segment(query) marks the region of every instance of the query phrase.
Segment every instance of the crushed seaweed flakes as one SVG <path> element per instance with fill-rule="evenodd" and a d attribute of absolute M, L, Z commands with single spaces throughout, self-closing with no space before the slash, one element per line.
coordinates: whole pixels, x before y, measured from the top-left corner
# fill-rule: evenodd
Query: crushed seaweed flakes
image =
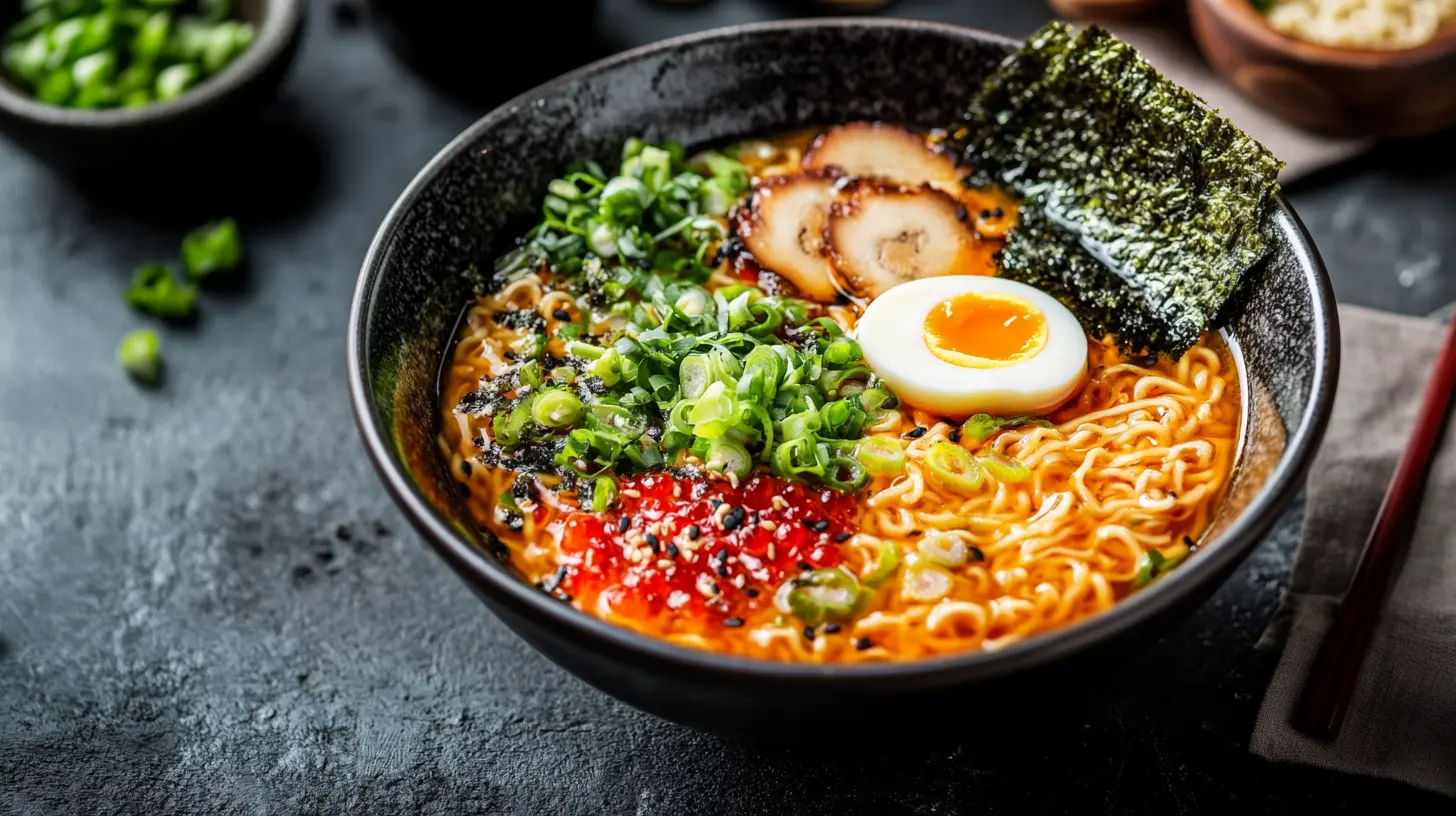
<path fill-rule="evenodd" d="M 1000 255 L 1004 275 L 1044 289 L 1066 302 L 1091 333 L 1113 333 L 1125 349 L 1183 354 L 1233 295 L 1244 272 L 1269 252 L 1269 240 L 1262 228 L 1283 163 L 1188 91 L 1161 75 L 1128 45 L 1095 24 L 1078 33 L 1065 23 L 1053 23 L 1036 33 L 983 84 L 954 135 L 970 161 L 1025 197 L 1021 218 Z"/>

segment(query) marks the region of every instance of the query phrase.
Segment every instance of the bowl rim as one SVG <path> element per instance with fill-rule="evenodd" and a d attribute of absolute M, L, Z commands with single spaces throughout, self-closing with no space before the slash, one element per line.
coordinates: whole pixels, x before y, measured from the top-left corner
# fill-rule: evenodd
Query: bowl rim
<path fill-rule="evenodd" d="M 1432 40 L 1408 48 L 1388 49 L 1360 48 L 1341 48 L 1304 40 L 1276 31 L 1248 0 L 1189 0 L 1217 15 L 1244 37 L 1269 50 L 1310 64 L 1351 69 L 1388 70 L 1424 65 L 1456 52 L 1456 23 L 1447 23 L 1439 29 Z"/>
<path fill-rule="evenodd" d="M 254 43 L 222 70 L 172 100 L 150 103 L 138 108 L 78 109 L 42 103 L 16 87 L 8 75 L 0 75 L 0 110 L 16 118 L 50 127 L 76 130 L 115 129 L 152 125 L 164 120 L 183 117 L 201 110 L 250 84 L 284 53 L 300 29 L 305 16 L 308 0 L 266 0 L 265 12 Z"/>
<path fill-rule="evenodd" d="M 480 118 L 436 153 L 399 196 L 381 223 L 362 264 L 350 307 L 346 353 L 350 404 L 362 441 L 385 487 L 423 538 L 472 588 L 534 624 L 564 634 L 577 645 L 594 642 L 664 669 L 713 672 L 726 678 L 802 682 L 834 677 L 842 682 L 873 682 L 893 677 L 900 680 L 952 675 L 961 680 L 989 680 L 1067 658 L 1142 626 L 1167 613 L 1201 585 L 1236 566 L 1261 539 L 1299 489 L 1330 415 L 1339 363 L 1339 330 L 1333 290 L 1322 260 L 1305 226 L 1280 194 L 1275 207 L 1293 229 L 1291 243 L 1314 300 L 1315 367 L 1309 404 L 1285 439 L 1284 451 L 1267 481 L 1245 509 L 1192 563 L 1200 566 L 1176 570 L 1149 590 L 1125 599 L 1102 614 L 995 651 L 960 652 L 917 660 L 843 664 L 800 663 L 734 656 L 683 647 L 609 623 L 554 600 L 505 570 L 463 537 L 395 460 L 375 406 L 372 379 L 364 354 L 372 303 L 394 235 L 420 196 L 482 134 L 526 104 L 572 82 L 611 70 L 653 54 L 725 40 L 803 29 L 884 28 L 926 32 L 962 41 L 971 40 L 1013 47 L 1020 41 L 982 30 L 948 24 L 892 18 L 828 17 L 755 23 L 718 28 L 656 42 L 586 65 L 519 95 Z"/>

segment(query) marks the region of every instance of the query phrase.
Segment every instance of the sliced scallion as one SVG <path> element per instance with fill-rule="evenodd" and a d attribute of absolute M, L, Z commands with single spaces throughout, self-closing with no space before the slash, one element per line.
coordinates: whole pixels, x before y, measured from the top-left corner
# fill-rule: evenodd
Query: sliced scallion
<path fill-rule="evenodd" d="M 949 490 L 962 493 L 971 493 L 981 489 L 984 482 L 984 475 L 980 467 L 970 453 L 960 446 L 946 442 L 936 442 L 925 457 L 925 461 L 935 479 Z"/>
<path fill-rule="evenodd" d="M 841 568 L 818 569 L 805 576 L 790 579 L 786 599 L 789 610 L 807 625 L 816 626 L 826 622 L 845 621 L 853 617 L 861 590 L 859 583 L 853 574 Z"/>
<path fill-rule="evenodd" d="M 150 385 L 158 381 L 161 371 L 160 341 L 156 331 L 149 329 L 140 329 L 131 332 L 124 336 L 117 350 L 118 360 L 128 374 L 138 381 Z"/>

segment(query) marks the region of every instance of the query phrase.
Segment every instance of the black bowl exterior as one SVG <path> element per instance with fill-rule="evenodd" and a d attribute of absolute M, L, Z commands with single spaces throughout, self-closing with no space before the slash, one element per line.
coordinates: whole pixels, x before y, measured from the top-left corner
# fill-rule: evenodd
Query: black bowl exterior
<path fill-rule="evenodd" d="M 508 625 L 559 665 L 634 706 L 686 724 L 757 735 L 875 701 L 928 703 L 989 683 L 1022 687 L 1067 674 L 1068 667 L 1145 644 L 1212 593 L 1256 544 L 1294 495 L 1323 429 L 1333 399 L 1338 341 L 1333 299 L 1321 261 L 1294 213 L 1282 201 L 1266 225 L 1276 241 L 1273 255 L 1255 270 L 1225 318 L 1243 363 L 1248 409 L 1243 460 L 1208 545 L 1166 579 L 1093 620 L 994 652 L 893 664 L 820 666 L 749 660 L 682 649 L 604 623 L 556 601 L 521 581 L 494 554 L 493 542 L 467 522 L 436 450 L 436 375 L 460 309 L 522 218 L 534 213 L 544 184 L 570 161 L 586 155 L 609 161 L 629 135 L 704 145 L 737 136 L 857 119 L 876 119 L 934 126 L 952 122 L 976 85 L 1015 45 L 1004 38 L 955 27 L 915 22 L 851 19 L 766 24 L 715 31 L 650 46 L 582 69 L 512 101 L 485 117 L 442 151 L 397 202 L 375 239 L 356 290 L 348 339 L 351 397 L 364 442 L 387 487 L 428 542 Z"/>
<path fill-rule="evenodd" d="M 259 28 L 254 43 L 221 72 L 172 101 L 133 109 L 99 110 L 76 110 L 39 103 L 0 75 L 0 131 L 30 154 L 63 172 L 85 174 L 142 175 L 195 158 L 218 161 L 217 136 L 232 133 L 275 95 L 298 53 L 309 0 L 239 0 L 239 15 Z M 19 13 L 20 2 L 0 3 L 2 26 L 8 27 Z"/>

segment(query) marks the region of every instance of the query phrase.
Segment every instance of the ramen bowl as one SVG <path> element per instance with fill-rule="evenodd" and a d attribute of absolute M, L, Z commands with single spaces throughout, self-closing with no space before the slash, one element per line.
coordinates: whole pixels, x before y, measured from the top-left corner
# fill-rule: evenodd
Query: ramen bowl
<path fill-rule="evenodd" d="M 1017 45 L 1010 39 L 968 29 L 918 22 L 852 19 L 785 22 L 717 30 L 649 46 L 588 66 L 525 94 L 485 116 L 440 152 L 419 174 L 386 217 L 365 260 L 352 306 L 347 349 L 351 399 L 364 444 L 388 491 L 429 545 L 504 623 L 554 662 L 610 695 L 664 718 L 712 730 L 757 735 L 783 733 L 789 725 L 870 727 L 851 713 L 889 704 L 899 712 L 994 687 L 1026 689 L 1081 674 L 1072 670 L 1148 644 L 1212 594 L 1260 540 L 1294 496 L 1322 433 L 1332 402 L 1337 369 L 1338 331 L 1331 288 L 1316 251 L 1294 212 L 1280 199 L 1263 225 L 1274 249 L 1253 271 L 1218 321 L 1242 373 L 1244 404 L 1241 446 L 1231 485 L 1201 548 L 1183 566 L 1107 611 L 1075 625 L 998 649 L 901 662 L 840 664 L 779 663 L 689 649 L 606 623 L 547 595 L 510 570 L 489 533 L 473 525 L 437 446 L 439 375 L 477 270 L 485 269 L 538 210 L 541 191 L 560 169 L 583 155 L 607 159 L 631 136 L 696 144 L 851 120 L 876 120 L 930 127 L 953 121 L 977 86 Z"/>

